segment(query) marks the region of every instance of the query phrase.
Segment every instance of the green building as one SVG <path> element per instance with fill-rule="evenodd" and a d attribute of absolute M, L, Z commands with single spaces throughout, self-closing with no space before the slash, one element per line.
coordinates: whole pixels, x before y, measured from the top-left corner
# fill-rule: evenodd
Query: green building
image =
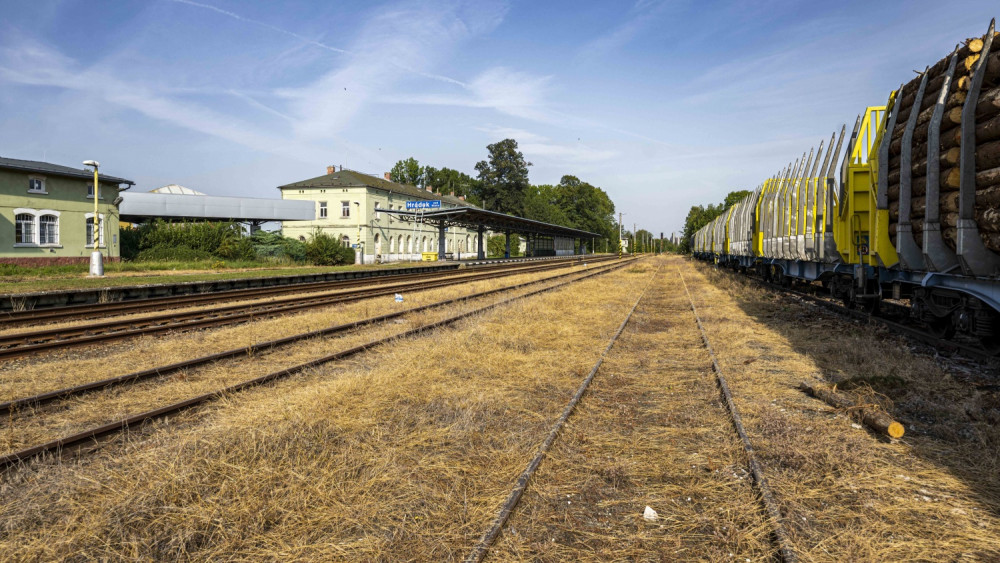
<path fill-rule="evenodd" d="M 0 263 L 12 263 L 22 265 L 35 265 L 87 263 L 93 250 L 93 172 L 44 162 L 0 158 Z M 120 256 L 118 206 L 120 193 L 135 184 L 131 180 L 101 174 L 99 178 L 98 221 L 98 246 L 107 260 L 117 261 Z"/>

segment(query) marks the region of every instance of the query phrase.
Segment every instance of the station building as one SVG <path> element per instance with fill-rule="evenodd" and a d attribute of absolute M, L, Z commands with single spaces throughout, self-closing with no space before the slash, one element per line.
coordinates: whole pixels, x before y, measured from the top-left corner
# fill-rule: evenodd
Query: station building
<path fill-rule="evenodd" d="M 310 221 L 282 221 L 283 236 L 307 240 L 317 230 L 336 238 L 346 246 L 356 245 L 360 237 L 361 247 L 357 257 L 365 263 L 420 260 L 423 252 L 439 252 L 439 228 L 422 220 L 423 211 L 405 214 L 407 201 L 420 202 L 440 201 L 440 207 L 433 211 L 463 208 L 478 208 L 460 197 L 435 193 L 431 188 L 423 189 L 390 181 L 388 172 L 381 178 L 351 170 L 329 166 L 325 175 L 280 186 L 282 200 L 298 200 L 314 202 L 315 217 Z M 455 258 L 474 257 L 481 237 L 489 234 L 465 227 L 454 226 L 446 228 L 444 253 Z"/>
<path fill-rule="evenodd" d="M 93 249 L 94 191 L 92 171 L 43 162 L 5 158 L 0 158 L 0 262 L 29 266 L 78 263 L 88 263 Z M 100 173 L 98 196 L 98 246 L 107 260 L 116 261 L 120 259 L 118 206 L 121 193 L 133 186 L 133 181 Z"/>

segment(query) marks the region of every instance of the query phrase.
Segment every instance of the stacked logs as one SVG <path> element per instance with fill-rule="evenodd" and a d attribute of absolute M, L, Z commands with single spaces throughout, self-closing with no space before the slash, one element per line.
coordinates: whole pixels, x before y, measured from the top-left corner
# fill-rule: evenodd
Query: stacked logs
<path fill-rule="evenodd" d="M 922 99 L 917 102 L 916 97 L 923 74 L 919 75 L 901 88 L 896 98 L 898 115 L 890 138 L 888 180 L 888 191 L 890 222 L 889 233 L 895 245 L 899 211 L 901 150 L 903 134 L 912 111 L 918 111 L 911 147 L 911 206 L 910 217 L 915 243 L 921 246 L 926 204 L 927 145 L 930 122 L 951 61 L 950 53 L 927 70 L 927 80 Z M 976 189 L 975 216 L 985 247 L 1000 253 L 1000 134 L 1000 33 L 997 33 L 985 62 L 986 69 L 976 108 Z M 983 50 L 985 37 L 968 39 L 959 49 L 956 67 L 952 77 L 940 126 L 940 150 L 939 200 L 940 218 L 943 240 L 954 250 L 956 245 L 959 204 L 961 131 L 962 114 L 972 76 Z"/>

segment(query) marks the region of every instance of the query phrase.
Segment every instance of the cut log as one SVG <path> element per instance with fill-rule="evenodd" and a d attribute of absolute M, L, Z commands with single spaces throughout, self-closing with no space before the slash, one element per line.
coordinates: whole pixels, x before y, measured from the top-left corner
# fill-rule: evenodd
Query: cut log
<path fill-rule="evenodd" d="M 940 160 L 940 166 L 956 166 L 959 164 L 961 151 L 958 147 L 953 147 L 941 153 Z"/>
<path fill-rule="evenodd" d="M 960 171 L 959 167 L 953 167 L 945 170 L 941 170 L 940 174 L 941 184 L 941 188 L 956 189 L 960 187 Z"/>
<path fill-rule="evenodd" d="M 975 214 L 975 220 L 980 231 L 1000 232 L 1000 209 L 985 207 L 977 207 Z"/>
<path fill-rule="evenodd" d="M 977 144 L 982 143 L 986 143 L 991 141 L 1000 140 L 1000 113 L 990 119 L 983 121 L 977 119 L 976 134 L 976 140 Z"/>
<path fill-rule="evenodd" d="M 966 72 L 970 72 L 975 64 L 980 58 L 980 54 L 973 54 L 964 58 L 959 68 L 963 68 Z"/>
<path fill-rule="evenodd" d="M 985 247 L 991 251 L 1000 253 L 1000 233 L 993 233 L 981 232 L 980 237 Z"/>
<path fill-rule="evenodd" d="M 939 203 L 939 214 L 954 213 L 959 212 L 959 191 L 951 191 L 940 194 Z"/>
<path fill-rule="evenodd" d="M 984 45 L 983 39 L 979 38 L 972 38 L 967 40 L 966 46 L 971 53 L 977 53 L 981 52 Z"/>
<path fill-rule="evenodd" d="M 979 120 L 1000 114 L 1000 86 L 986 91 L 980 94 L 977 104 L 976 111 L 977 120 Z"/>
<path fill-rule="evenodd" d="M 977 189 L 985 189 L 1000 184 L 1000 167 L 996 168 L 979 171 L 976 175 L 976 185 Z"/>
<path fill-rule="evenodd" d="M 996 185 L 990 186 L 984 188 L 980 188 L 977 186 L 975 203 L 977 208 L 1000 208 L 1000 184 Z M 957 203 L 956 207 L 955 211 L 957 211 Z M 953 192 L 957 194 L 959 192 Z"/>
<path fill-rule="evenodd" d="M 898 200 L 900 193 L 900 187 L 898 183 L 890 183 L 888 186 L 887 194 L 890 201 L 894 200 Z"/>
<path fill-rule="evenodd" d="M 895 238 L 897 233 L 898 227 L 898 223 L 896 222 L 892 222 L 889 224 L 888 231 L 890 236 L 893 237 L 893 243 L 895 246 Z"/>

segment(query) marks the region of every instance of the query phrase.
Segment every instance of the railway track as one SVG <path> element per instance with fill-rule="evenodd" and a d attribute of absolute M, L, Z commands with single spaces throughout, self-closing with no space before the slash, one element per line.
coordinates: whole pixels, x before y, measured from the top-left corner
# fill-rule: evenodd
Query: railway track
<path fill-rule="evenodd" d="M 65 306 L 39 310 L 8 311 L 0 314 L 0 329 L 18 326 L 48 324 L 83 319 L 88 319 L 192 307 L 207 303 L 216 304 L 232 301 L 245 301 L 282 295 L 307 293 L 365 287 L 405 281 L 437 279 L 465 275 L 476 272 L 523 268 L 532 268 L 584 262 L 581 258 L 547 260 L 542 264 L 528 262 L 517 264 L 489 264 L 467 269 L 442 272 L 401 274 L 346 280 L 315 282 L 256 288 L 251 288 L 132 300 L 125 302 L 113 302 Z M 587 261 L 594 263 L 609 259 L 603 256 Z"/>
<path fill-rule="evenodd" d="M 140 413 L 40 444 L 18 450 L 0 457 L 0 468 L 9 468 L 37 456 L 87 444 L 97 438 L 124 431 L 148 421 L 183 411 L 234 393 L 293 375 L 318 366 L 353 356 L 392 341 L 427 332 L 510 303 L 559 288 L 622 268 L 633 261 L 629 260 L 604 265 L 584 273 L 572 272 L 541 280 L 536 280 L 424 306 L 393 314 L 376 317 L 261 344 L 259 350 L 269 349 L 305 339 L 345 332 L 355 328 L 377 324 L 397 317 L 432 308 L 572 276 L 577 276 L 542 288 L 407 330 L 384 338 L 377 339 L 222 388 Z M 19 408 L 41 404 L 99 389 L 136 382 L 153 377 L 242 355 L 252 357 L 247 348 L 242 348 L 110 379 L 8 402 L 3 407 L 9 415 Z"/>
<path fill-rule="evenodd" d="M 465 563 L 478 563 L 484 560 L 512 514 L 530 481 L 555 441 L 559 433 L 587 390 L 607 356 L 621 335 L 655 279 L 661 272 L 657 270 L 634 304 L 586 377 L 538 449 L 526 468 L 517 478 L 513 487 L 488 528 L 477 543 L 464 559 Z M 781 514 L 742 422 L 739 411 L 734 403 L 728 384 L 720 367 L 682 273 L 678 270 L 677 274 L 684 288 L 688 303 L 716 376 L 716 381 L 734 429 L 742 445 L 748 461 L 748 465 L 764 509 L 771 523 L 773 533 L 772 538 L 776 551 L 777 559 L 785 563 L 793 563 L 799 560 L 790 543 Z"/>
<path fill-rule="evenodd" d="M 170 313 L 139 318 L 92 323 L 87 325 L 13 333 L 0 336 L 0 360 L 27 356 L 59 349 L 108 343 L 138 336 L 178 331 L 186 331 L 234 324 L 362 299 L 394 294 L 399 292 L 424 290 L 471 282 L 523 274 L 543 272 L 573 266 L 575 261 L 504 269 L 463 275 L 442 277 L 435 275 L 428 281 L 421 280 L 383 285 L 374 288 L 361 288 L 329 294 L 319 294 L 306 297 L 288 297 L 257 304 L 239 304 L 181 313 Z M 610 258 L 597 261 L 602 264 Z"/>
<path fill-rule="evenodd" d="M 736 432 L 743 446 L 753 480 L 761 497 L 761 502 L 771 522 L 773 533 L 773 540 L 778 552 L 778 558 L 785 563 L 792 563 L 799 560 L 791 544 L 783 522 L 783 518 L 754 450 L 753 446 L 745 429 L 738 409 L 735 404 L 727 381 L 719 364 L 692 297 L 682 273 L 678 270 L 679 275 L 692 312 L 711 362 L 717 385 Z"/>

